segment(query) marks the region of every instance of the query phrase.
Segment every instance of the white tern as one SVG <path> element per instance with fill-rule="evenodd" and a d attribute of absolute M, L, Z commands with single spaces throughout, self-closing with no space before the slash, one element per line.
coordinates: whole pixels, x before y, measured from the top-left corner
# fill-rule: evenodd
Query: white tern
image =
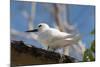
<path fill-rule="evenodd" d="M 45 23 L 40 23 L 39 25 L 38 23 L 37 29 L 25 31 L 28 32 L 37 32 L 38 37 L 37 40 L 43 45 L 49 49 L 47 50 L 52 50 L 60 48 L 65 48 L 63 51 L 63 55 L 66 49 L 67 51 L 66 47 L 69 46 L 74 45 L 72 44 L 77 44 L 79 39 L 79 38 L 76 37 L 72 34 L 66 32 L 62 32 L 57 29 L 53 28 L 52 28 L 48 25 Z"/>

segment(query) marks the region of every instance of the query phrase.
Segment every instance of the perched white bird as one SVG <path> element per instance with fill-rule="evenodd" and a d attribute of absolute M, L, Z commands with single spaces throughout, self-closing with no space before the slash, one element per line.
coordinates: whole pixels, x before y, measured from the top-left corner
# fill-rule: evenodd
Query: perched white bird
<path fill-rule="evenodd" d="M 37 40 L 43 45 L 46 47 L 50 50 L 54 50 L 60 48 L 64 48 L 68 46 L 71 46 L 73 44 L 77 44 L 79 39 L 80 38 L 78 38 L 73 35 L 69 33 L 64 32 L 60 32 L 60 31 L 54 28 L 50 28 L 46 23 L 40 23 L 37 28 L 37 29 L 26 31 L 27 32 L 39 32 L 37 33 L 38 37 Z M 66 49 L 64 49 L 64 52 L 62 53 L 64 53 Z"/>

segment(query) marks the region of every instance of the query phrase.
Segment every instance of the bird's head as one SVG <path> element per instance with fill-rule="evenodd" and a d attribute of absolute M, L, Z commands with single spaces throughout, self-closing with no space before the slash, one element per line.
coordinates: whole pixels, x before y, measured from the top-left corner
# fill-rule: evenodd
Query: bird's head
<path fill-rule="evenodd" d="M 28 32 L 42 32 L 50 28 L 46 23 L 41 23 L 37 25 L 37 29 L 25 31 Z"/>

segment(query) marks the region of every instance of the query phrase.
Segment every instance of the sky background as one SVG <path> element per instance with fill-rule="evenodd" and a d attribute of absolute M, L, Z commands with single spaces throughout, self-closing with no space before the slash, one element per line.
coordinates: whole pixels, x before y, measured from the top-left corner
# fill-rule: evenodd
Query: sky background
<path fill-rule="evenodd" d="M 90 48 L 90 44 L 93 39 L 94 41 L 94 36 L 92 35 L 90 35 L 90 33 L 93 29 L 94 31 L 95 25 L 95 8 L 94 6 L 86 5 L 81 5 L 67 4 L 69 5 L 65 5 L 69 8 L 67 9 L 68 15 L 68 20 L 70 24 L 75 25 L 77 30 L 78 30 L 81 35 L 83 35 L 82 40 L 82 41 L 88 49 L 89 46 Z M 32 6 L 31 2 L 20 2 L 11 0 L 11 8 L 10 6 L 11 12 L 11 20 L 10 25 L 11 23 L 11 29 L 15 29 L 21 32 L 23 32 L 27 30 L 28 28 L 28 20 L 22 15 L 22 11 L 24 10 L 28 10 L 27 11 L 29 14 L 30 16 L 31 12 L 31 6 Z M 50 13 L 50 11 L 48 11 L 48 9 L 43 6 L 43 3 L 38 3 L 40 2 L 36 3 L 36 12 L 34 22 L 34 26 L 35 26 L 41 22 L 42 21 L 48 22 L 46 23 L 50 25 L 50 27 L 54 27 L 53 23 L 55 22 L 54 19 Z M 42 47 L 40 46 L 42 45 L 35 40 L 29 39 L 25 39 L 21 37 L 16 37 L 17 40 L 22 40 L 29 44 L 33 44 L 38 47 Z M 12 34 L 11 37 L 12 39 Z"/>

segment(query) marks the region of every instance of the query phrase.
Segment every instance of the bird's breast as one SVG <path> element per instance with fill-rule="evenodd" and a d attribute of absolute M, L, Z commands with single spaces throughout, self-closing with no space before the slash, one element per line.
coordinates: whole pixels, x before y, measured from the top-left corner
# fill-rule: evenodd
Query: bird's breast
<path fill-rule="evenodd" d="M 48 34 L 42 33 L 40 35 L 39 33 L 38 40 L 38 41 L 44 45 L 48 46 L 46 45 L 48 45 L 50 40 L 50 36 Z"/>

